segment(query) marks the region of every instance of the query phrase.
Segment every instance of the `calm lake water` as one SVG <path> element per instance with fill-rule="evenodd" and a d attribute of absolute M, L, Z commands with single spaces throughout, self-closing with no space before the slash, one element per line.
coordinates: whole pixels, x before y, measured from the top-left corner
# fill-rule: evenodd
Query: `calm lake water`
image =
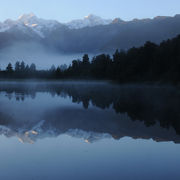
<path fill-rule="evenodd" d="M 122 86 L 110 84 L 103 82 L 53 82 L 49 83 L 41 82 L 0 82 L 0 179 L 5 180 L 23 179 L 24 180 L 77 180 L 120 180 L 180 180 L 180 121 L 180 90 L 172 87 L 166 87 L 127 85 Z"/>

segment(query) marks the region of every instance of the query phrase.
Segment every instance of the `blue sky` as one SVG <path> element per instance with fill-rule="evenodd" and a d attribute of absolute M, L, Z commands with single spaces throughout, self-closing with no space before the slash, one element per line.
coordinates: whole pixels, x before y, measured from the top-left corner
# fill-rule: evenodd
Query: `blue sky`
<path fill-rule="evenodd" d="M 82 18 L 87 15 L 92 14 L 98 15 L 104 18 L 112 18 L 119 17 L 125 20 L 130 20 L 134 18 L 142 18 L 153 17 L 159 15 L 169 15 L 171 16 L 176 14 L 180 14 L 180 0 L 0 0 L 0 22 L 8 18 L 15 19 L 22 14 L 27 13 L 33 12 L 35 14 L 39 17 L 49 19 L 55 19 L 61 22 L 65 22 L 69 21 L 73 19 L 77 19 Z"/>

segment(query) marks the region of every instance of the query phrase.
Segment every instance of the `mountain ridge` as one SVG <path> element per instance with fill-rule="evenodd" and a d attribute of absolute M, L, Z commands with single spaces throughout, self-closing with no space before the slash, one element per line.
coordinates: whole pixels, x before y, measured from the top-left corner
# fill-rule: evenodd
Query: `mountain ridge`
<path fill-rule="evenodd" d="M 98 53 L 105 52 L 109 53 L 113 52 L 117 49 L 122 49 L 126 50 L 133 47 L 138 47 L 142 45 L 147 41 L 151 41 L 155 43 L 159 43 L 165 40 L 176 37 L 180 32 L 180 15 L 176 15 L 172 17 L 168 16 L 158 16 L 152 19 L 136 19 L 129 21 L 125 21 L 119 18 L 115 18 L 114 20 L 106 20 L 94 15 L 90 15 L 81 20 L 75 20 L 68 23 L 61 23 L 55 20 L 47 20 L 39 18 L 32 13 L 28 14 L 21 15 L 17 20 L 11 20 L 9 19 L 0 24 L 0 48 L 3 48 L 12 45 L 16 42 L 23 42 L 27 43 L 27 40 L 34 42 L 37 42 L 49 49 L 53 49 L 58 52 L 65 53 Z"/>
<path fill-rule="evenodd" d="M 126 21 L 118 17 L 117 17 L 113 19 L 104 19 L 99 16 L 92 14 L 90 14 L 82 19 L 77 19 L 70 21 L 66 23 L 62 23 L 57 20 L 47 20 L 42 18 L 38 18 L 34 13 L 30 13 L 28 14 L 23 14 L 18 17 L 18 19 L 14 20 L 10 19 L 6 19 L 4 22 L 0 22 L 0 32 L 3 32 L 2 27 L 2 26 L 6 26 L 9 25 L 9 26 L 17 24 L 24 24 L 25 26 L 34 27 L 43 24 L 48 26 L 49 24 L 52 27 L 57 24 L 65 25 L 66 26 L 70 29 L 79 29 L 87 27 L 92 27 L 102 25 L 107 25 L 117 23 L 127 23 L 141 21 L 142 21 L 162 20 L 163 19 L 176 17 L 180 16 L 180 14 L 177 14 L 173 16 L 157 16 L 153 18 L 147 18 L 141 19 L 135 18 L 131 20 Z M 6 30 L 5 28 L 4 31 Z"/>

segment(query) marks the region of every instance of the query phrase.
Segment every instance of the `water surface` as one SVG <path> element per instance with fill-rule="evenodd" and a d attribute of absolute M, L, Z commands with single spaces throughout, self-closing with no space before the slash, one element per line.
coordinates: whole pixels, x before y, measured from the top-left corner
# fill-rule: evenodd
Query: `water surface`
<path fill-rule="evenodd" d="M 139 180 L 144 179 L 149 180 L 153 179 L 174 180 L 179 180 L 180 176 L 179 168 L 180 164 L 180 94 L 179 90 L 173 87 L 167 87 L 128 85 L 123 86 L 101 82 L 88 82 L 90 83 L 79 82 L 0 82 L 0 160 L 0 179 L 10 180 L 13 179 L 41 179 L 45 180 L 54 179 L 108 179 Z"/>

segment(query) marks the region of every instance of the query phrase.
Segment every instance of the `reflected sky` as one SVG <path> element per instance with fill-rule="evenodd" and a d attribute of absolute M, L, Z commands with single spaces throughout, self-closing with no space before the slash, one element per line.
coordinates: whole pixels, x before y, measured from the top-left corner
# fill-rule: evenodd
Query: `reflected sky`
<path fill-rule="evenodd" d="M 0 160 L 0 179 L 98 179 L 123 179 L 127 180 L 136 179 L 168 179 L 179 180 L 180 176 L 178 169 L 180 162 L 180 140 L 179 121 L 180 113 L 178 108 L 180 95 L 178 90 L 172 87 L 143 86 L 131 85 L 122 86 L 100 82 L 91 82 L 87 83 L 81 82 L 54 82 L 50 83 L 38 82 L 19 82 L 15 83 L 9 82 L 0 82 Z"/>
<path fill-rule="evenodd" d="M 120 141 L 116 141 L 113 139 L 104 139 L 95 143 L 91 144 L 86 143 L 80 139 L 74 138 L 66 135 L 62 135 L 56 138 L 46 138 L 41 140 L 34 144 L 21 144 L 14 138 L 8 139 L 2 136 L 0 139 L 1 146 L 0 151 L 0 156 L 1 160 L 0 167 L 1 171 L 0 176 L 1 179 L 73 179 L 113 179 L 117 180 L 121 178 L 130 180 L 137 179 L 144 179 L 151 180 L 152 178 L 157 180 L 160 179 L 170 180 L 171 179 L 178 180 L 180 176 L 179 170 L 180 160 L 180 146 L 173 143 L 158 143 L 151 140 L 134 140 L 130 138 L 124 138 Z"/>

